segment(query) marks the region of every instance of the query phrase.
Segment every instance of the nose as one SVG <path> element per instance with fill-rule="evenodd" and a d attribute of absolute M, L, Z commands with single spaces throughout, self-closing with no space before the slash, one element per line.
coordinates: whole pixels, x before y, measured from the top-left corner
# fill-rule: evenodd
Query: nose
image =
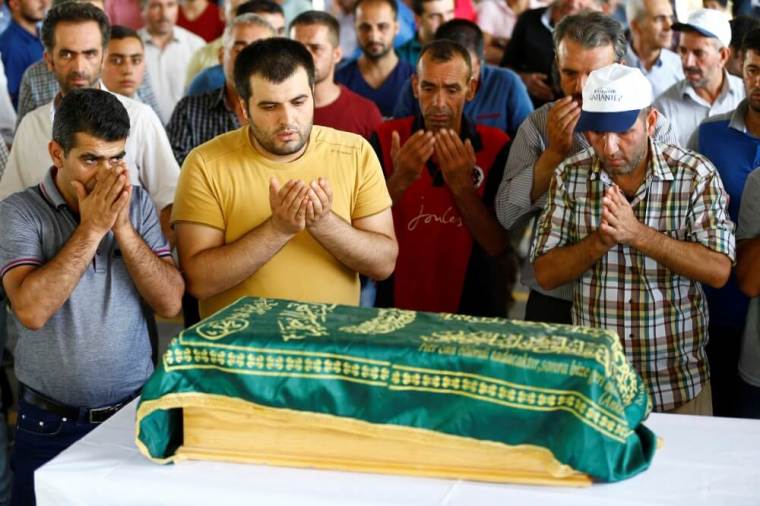
<path fill-rule="evenodd" d="M 433 95 L 432 100 L 433 105 L 437 107 L 445 104 L 445 91 L 443 88 L 439 88 Z"/>
<path fill-rule="evenodd" d="M 603 144 L 604 154 L 608 156 L 616 154 L 618 152 L 619 140 L 617 134 L 610 132 L 606 132 L 608 133 L 603 134 Z"/>
<path fill-rule="evenodd" d="M 588 74 L 579 74 L 575 81 L 574 86 L 573 93 L 576 94 L 581 94 L 588 78 Z"/>
<path fill-rule="evenodd" d="M 696 65 L 696 58 L 692 52 L 690 51 L 685 51 L 682 56 L 682 62 L 685 67 L 692 67 Z"/>

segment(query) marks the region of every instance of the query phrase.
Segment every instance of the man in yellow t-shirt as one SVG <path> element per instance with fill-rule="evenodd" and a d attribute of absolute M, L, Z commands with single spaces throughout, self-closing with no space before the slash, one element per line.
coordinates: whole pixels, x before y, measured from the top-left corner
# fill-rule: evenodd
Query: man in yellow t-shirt
<path fill-rule="evenodd" d="M 237 58 L 234 81 L 248 119 L 247 126 L 220 136 L 192 150 L 184 163 L 176 194 L 172 220 L 176 230 L 179 256 L 190 293 L 200 300 L 200 315 L 205 317 L 245 295 L 253 295 L 316 302 L 359 304 L 359 273 L 377 280 L 387 278 L 393 271 L 398 250 L 393 225 L 390 200 L 381 168 L 372 147 L 360 136 L 313 125 L 314 65 L 309 51 L 297 41 L 279 38 L 258 41 L 244 49 Z"/>

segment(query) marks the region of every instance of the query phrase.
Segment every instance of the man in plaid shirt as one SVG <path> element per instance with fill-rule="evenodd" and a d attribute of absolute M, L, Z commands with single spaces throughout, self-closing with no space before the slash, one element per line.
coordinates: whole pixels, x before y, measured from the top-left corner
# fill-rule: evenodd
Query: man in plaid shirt
<path fill-rule="evenodd" d="M 614 64 L 592 72 L 583 90 L 583 108 L 576 130 L 584 132 L 591 146 L 562 162 L 553 175 L 547 205 L 539 221 L 531 253 L 538 283 L 548 289 L 574 280 L 573 299 L 573 323 L 617 331 L 627 355 L 650 388 L 654 410 L 711 415 L 712 408 L 706 352 L 708 313 L 700 283 L 720 287 L 727 281 L 735 255 L 734 229 L 727 212 L 727 195 L 713 165 L 699 154 L 651 139 L 658 113 L 652 105 L 651 87 L 639 69 Z"/>

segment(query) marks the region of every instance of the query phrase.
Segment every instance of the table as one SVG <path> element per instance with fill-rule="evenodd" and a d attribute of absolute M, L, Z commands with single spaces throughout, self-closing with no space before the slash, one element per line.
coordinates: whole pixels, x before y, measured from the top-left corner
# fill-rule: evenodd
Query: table
<path fill-rule="evenodd" d="M 382 505 L 413 506 L 441 505 L 450 506 L 503 506 L 511 504 L 600 506 L 627 505 L 733 505 L 760 506 L 760 421 L 659 414 L 652 414 L 645 424 L 666 441 L 649 470 L 631 479 L 613 484 L 597 484 L 585 489 L 521 486 L 434 479 L 207 462 L 188 462 L 164 466 L 153 464 L 139 453 L 134 443 L 135 400 L 94 431 L 36 472 L 37 504 L 41 506 L 90 505 L 184 505 L 220 506 L 229 504 L 337 506 L 369 506 Z"/>

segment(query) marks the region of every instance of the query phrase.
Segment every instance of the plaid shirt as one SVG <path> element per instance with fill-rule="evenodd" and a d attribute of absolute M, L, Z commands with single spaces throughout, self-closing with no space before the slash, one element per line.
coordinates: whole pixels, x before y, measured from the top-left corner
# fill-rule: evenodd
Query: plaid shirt
<path fill-rule="evenodd" d="M 236 115 L 228 105 L 225 93 L 225 86 L 216 90 L 206 93 L 182 98 L 176 106 L 166 127 L 167 133 L 177 162 L 182 165 L 185 159 L 192 149 L 222 134 L 242 127 Z"/>
<path fill-rule="evenodd" d="M 629 246 L 618 244 L 573 283 L 573 320 L 575 324 L 617 331 L 627 356 L 649 387 L 655 409 L 660 411 L 673 409 L 693 399 L 709 379 L 705 350 L 707 339 L 708 313 L 700 283 L 681 276 Z M 640 222 L 676 240 L 698 243 L 726 255 L 733 261 L 735 257 L 735 240 L 727 209 L 728 198 L 718 174 L 712 164 L 703 156 L 677 147 L 650 140 L 651 163 L 644 180 L 631 202 L 634 214 Z M 614 182 L 603 170 L 591 147 L 567 159 L 556 169 L 551 183 L 547 205 L 538 222 L 537 233 L 531 252 L 531 261 L 555 248 L 574 245 L 598 229 L 601 221 L 603 193 Z"/>
<path fill-rule="evenodd" d="M 26 114 L 43 105 L 51 102 L 59 91 L 59 84 L 56 77 L 47 67 L 44 59 L 29 66 L 23 74 L 20 86 L 16 127 L 20 126 L 21 121 Z M 137 91 L 137 96 L 144 103 L 149 106 L 158 114 L 158 103 L 151 86 L 146 72 L 144 79 Z"/>

